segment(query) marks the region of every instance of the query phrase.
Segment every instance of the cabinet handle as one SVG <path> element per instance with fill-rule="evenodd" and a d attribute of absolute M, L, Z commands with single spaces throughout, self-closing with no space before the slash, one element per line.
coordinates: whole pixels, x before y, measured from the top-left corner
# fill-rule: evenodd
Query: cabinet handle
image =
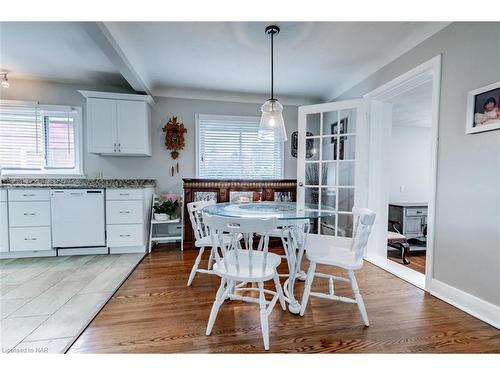
<path fill-rule="evenodd" d="M 120 214 L 128 214 L 131 212 L 129 211 L 119 211 Z"/>
<path fill-rule="evenodd" d="M 123 196 L 128 196 L 131 194 L 127 193 L 121 193 L 118 195 Z"/>
<path fill-rule="evenodd" d="M 36 195 L 32 193 L 33 194 L 23 194 L 24 197 L 31 197 Z"/>
<path fill-rule="evenodd" d="M 24 216 L 34 216 L 37 214 L 35 213 L 23 213 Z"/>
<path fill-rule="evenodd" d="M 118 151 L 121 152 L 121 143 L 119 143 L 118 146 Z"/>
<path fill-rule="evenodd" d="M 118 151 L 117 150 L 116 143 L 114 143 L 114 152 Z"/>
<path fill-rule="evenodd" d="M 37 240 L 37 238 L 24 238 L 25 241 L 33 241 Z"/>
<path fill-rule="evenodd" d="M 418 210 L 417 209 L 416 213 L 421 214 L 423 212 Z"/>
<path fill-rule="evenodd" d="M 120 237 L 128 237 L 132 236 L 129 234 L 125 234 L 127 235 L 120 235 Z"/>

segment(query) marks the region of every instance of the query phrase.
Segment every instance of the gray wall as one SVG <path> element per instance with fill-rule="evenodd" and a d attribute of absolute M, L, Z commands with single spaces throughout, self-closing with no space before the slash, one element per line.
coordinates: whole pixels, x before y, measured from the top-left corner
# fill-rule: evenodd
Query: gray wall
<path fill-rule="evenodd" d="M 425 203 L 429 201 L 430 181 L 430 170 L 431 160 L 430 156 L 431 146 L 431 128 L 425 127 L 418 127 L 396 126 L 393 125 L 390 143 L 389 160 L 390 182 L 389 203 L 420 202 Z"/>
<path fill-rule="evenodd" d="M 468 91 L 500 81 L 500 23 L 453 23 L 348 91 L 336 100 L 359 97 L 437 55 L 442 53 L 442 66 L 439 129 L 438 157 L 434 267 L 434 278 L 496 305 L 500 305 L 500 130 L 472 135 L 465 135 L 466 97 Z"/>
<path fill-rule="evenodd" d="M 157 178 L 160 190 L 180 192 L 182 188 L 182 177 L 195 177 L 196 170 L 195 157 L 195 113 L 252 116 L 260 116 L 260 103 L 238 103 L 218 101 L 156 97 L 152 111 L 153 141 L 153 157 L 119 157 L 94 155 L 87 152 L 87 130 L 85 124 L 85 99 L 76 91 L 80 89 L 119 92 L 123 92 L 123 88 L 79 86 L 35 81 L 17 81 L 11 80 L 11 88 L 0 91 L 0 99 L 17 100 L 29 100 L 38 101 L 43 104 L 55 104 L 79 106 L 83 107 L 84 121 L 84 170 L 88 177 L 92 177 L 98 172 L 102 172 L 105 178 Z M 181 151 L 178 159 L 180 167 L 180 173 L 172 177 L 170 173 L 171 167 L 174 163 L 164 145 L 164 134 L 161 129 L 172 115 L 177 116 L 179 121 L 184 123 L 188 131 L 186 135 L 186 148 Z M 296 159 L 290 156 L 291 133 L 297 129 L 297 120 L 298 112 L 296 106 L 284 106 L 284 117 L 289 140 L 285 144 L 284 178 L 296 178 Z"/>

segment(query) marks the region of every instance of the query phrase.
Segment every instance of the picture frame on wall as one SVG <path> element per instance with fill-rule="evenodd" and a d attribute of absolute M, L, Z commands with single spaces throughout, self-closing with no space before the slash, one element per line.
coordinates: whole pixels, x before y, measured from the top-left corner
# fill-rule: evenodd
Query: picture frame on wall
<path fill-rule="evenodd" d="M 472 134 L 500 129 L 500 81 L 471 91 L 467 95 L 467 105 L 466 134 Z"/>

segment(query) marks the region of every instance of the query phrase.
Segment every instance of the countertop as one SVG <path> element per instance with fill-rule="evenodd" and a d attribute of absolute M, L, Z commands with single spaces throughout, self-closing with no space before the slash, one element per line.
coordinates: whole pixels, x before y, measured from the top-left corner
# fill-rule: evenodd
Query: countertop
<path fill-rule="evenodd" d="M 75 178 L 3 178 L 1 181 L 0 188 L 137 188 L 156 187 L 156 180 L 152 179 L 97 179 Z"/>

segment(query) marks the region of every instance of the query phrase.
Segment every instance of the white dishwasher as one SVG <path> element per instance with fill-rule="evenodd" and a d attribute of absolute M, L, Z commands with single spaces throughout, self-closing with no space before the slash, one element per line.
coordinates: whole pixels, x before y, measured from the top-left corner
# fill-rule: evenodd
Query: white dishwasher
<path fill-rule="evenodd" d="M 50 194 L 51 202 L 52 238 L 52 247 L 57 248 L 99 247 L 106 246 L 105 235 L 105 216 L 104 193 L 104 189 L 53 189 Z"/>

